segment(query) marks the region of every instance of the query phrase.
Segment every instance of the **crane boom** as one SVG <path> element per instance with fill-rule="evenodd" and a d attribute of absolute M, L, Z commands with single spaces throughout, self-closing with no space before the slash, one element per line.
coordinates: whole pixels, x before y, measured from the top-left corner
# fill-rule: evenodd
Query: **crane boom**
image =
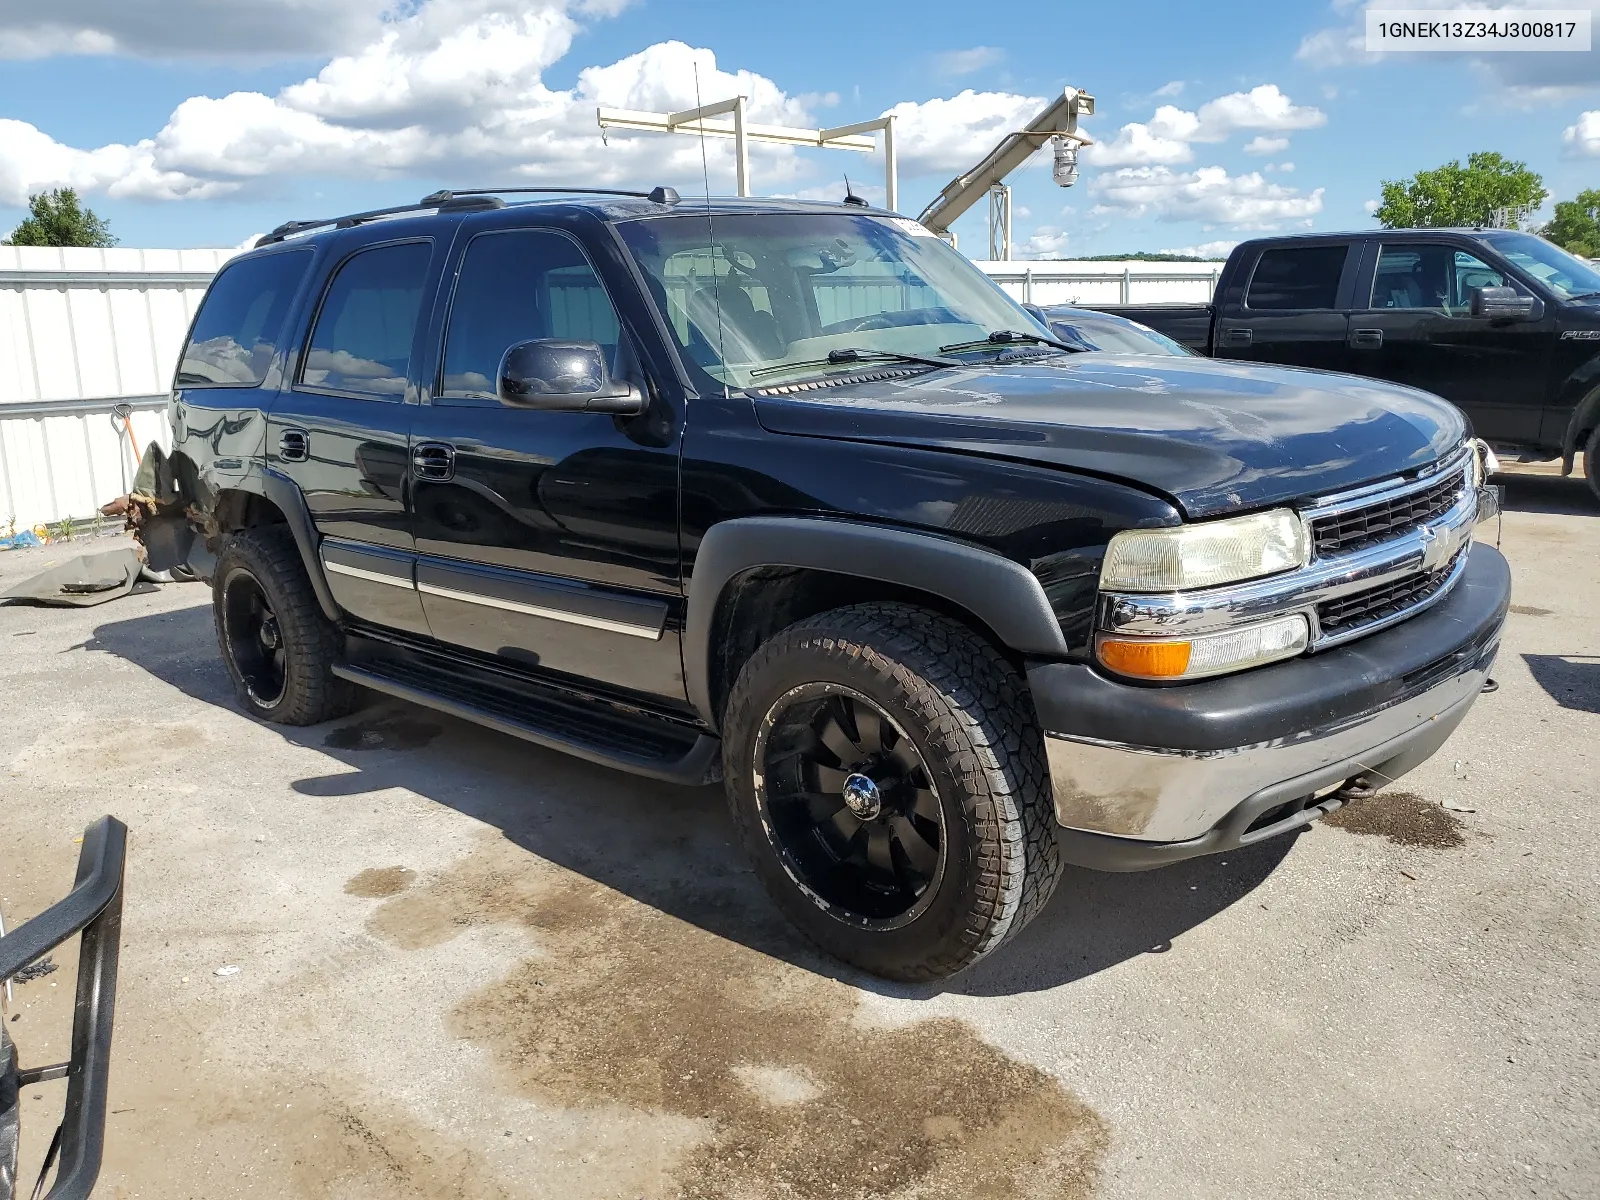
<path fill-rule="evenodd" d="M 973 169 L 951 181 L 919 216 L 919 222 L 939 236 L 950 238 L 949 226 L 978 202 L 990 189 L 1023 163 L 1051 137 L 1065 137 L 1081 145 L 1092 143 L 1092 138 L 1077 129 L 1077 119 L 1094 113 L 1094 97 L 1069 86 L 1023 130 L 1008 133 Z"/>

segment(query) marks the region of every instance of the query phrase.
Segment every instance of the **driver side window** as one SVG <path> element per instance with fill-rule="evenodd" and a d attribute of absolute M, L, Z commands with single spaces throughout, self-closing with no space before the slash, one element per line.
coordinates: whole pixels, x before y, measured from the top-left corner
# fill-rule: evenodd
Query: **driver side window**
<path fill-rule="evenodd" d="M 507 349 L 518 342 L 539 338 L 557 338 L 598 342 L 615 371 L 621 326 L 609 296 L 579 246 L 564 235 L 546 231 L 518 230 L 482 233 L 472 238 L 461 261 L 450 311 L 438 397 L 442 400 L 496 400 L 499 363 Z"/>
<path fill-rule="evenodd" d="M 1443 244 L 1386 243 L 1382 246 L 1374 278 L 1371 302 L 1371 309 L 1431 309 L 1459 315 L 1470 311 L 1472 290 L 1476 288 L 1507 286 L 1505 275 L 1468 252 Z"/>

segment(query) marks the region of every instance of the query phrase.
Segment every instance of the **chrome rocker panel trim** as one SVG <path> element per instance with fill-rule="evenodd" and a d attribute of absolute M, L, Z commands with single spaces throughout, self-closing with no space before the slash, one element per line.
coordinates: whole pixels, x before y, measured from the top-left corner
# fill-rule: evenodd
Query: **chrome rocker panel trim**
<path fill-rule="evenodd" d="M 1472 668 L 1409 699 L 1330 726 L 1275 741 L 1217 751 L 1171 751 L 1046 732 L 1045 741 L 1058 823 L 1065 828 L 1153 843 L 1173 843 L 1201 837 L 1263 792 L 1272 791 L 1274 804 L 1318 792 L 1355 776 L 1376 772 L 1416 747 L 1430 755 L 1463 719 L 1489 675 L 1492 654 Z M 1423 760 L 1409 755 L 1403 771 Z"/>

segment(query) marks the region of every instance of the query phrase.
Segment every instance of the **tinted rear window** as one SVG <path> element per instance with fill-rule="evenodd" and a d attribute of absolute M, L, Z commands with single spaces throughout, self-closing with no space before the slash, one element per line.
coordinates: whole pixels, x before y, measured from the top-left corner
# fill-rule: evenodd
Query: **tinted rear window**
<path fill-rule="evenodd" d="M 405 392 L 432 244 L 415 242 L 371 248 L 354 254 L 339 269 L 327 291 L 316 320 L 301 377 L 303 384 L 378 399 L 401 400 Z"/>
<path fill-rule="evenodd" d="M 1330 309 L 1335 307 L 1339 281 L 1348 251 L 1347 246 L 1313 246 L 1267 250 L 1261 255 L 1247 292 L 1246 307 L 1257 310 Z"/>
<path fill-rule="evenodd" d="M 312 260 L 312 250 L 302 249 L 247 259 L 225 267 L 213 282 L 204 299 L 181 358 L 176 382 L 178 387 L 232 386 L 258 386 L 263 380 L 279 345 L 290 304 Z"/>

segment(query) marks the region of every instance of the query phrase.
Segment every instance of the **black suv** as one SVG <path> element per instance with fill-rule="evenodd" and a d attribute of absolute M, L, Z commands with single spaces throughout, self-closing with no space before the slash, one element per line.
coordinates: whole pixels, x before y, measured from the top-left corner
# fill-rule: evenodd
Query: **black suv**
<path fill-rule="evenodd" d="M 244 707 L 268 721 L 313 724 L 347 712 L 362 685 L 646 777 L 695 785 L 723 778 L 737 828 L 775 902 L 826 951 L 887 977 L 933 979 L 968 966 L 1016 933 L 1045 905 L 1066 863 L 1133 871 L 1285 834 L 1393 779 L 1437 750 L 1485 684 L 1509 599 L 1507 564 L 1471 534 L 1484 509 L 1480 459 L 1456 409 L 1419 391 L 1305 371 L 1202 360 L 1076 352 L 915 221 L 858 206 L 748 200 L 682 202 L 666 188 L 648 194 L 572 194 L 506 203 L 506 193 L 436 193 L 415 207 L 284 226 L 220 271 L 196 317 L 172 395 L 174 499 L 196 531 L 188 561 L 212 581 L 220 646 Z"/>

